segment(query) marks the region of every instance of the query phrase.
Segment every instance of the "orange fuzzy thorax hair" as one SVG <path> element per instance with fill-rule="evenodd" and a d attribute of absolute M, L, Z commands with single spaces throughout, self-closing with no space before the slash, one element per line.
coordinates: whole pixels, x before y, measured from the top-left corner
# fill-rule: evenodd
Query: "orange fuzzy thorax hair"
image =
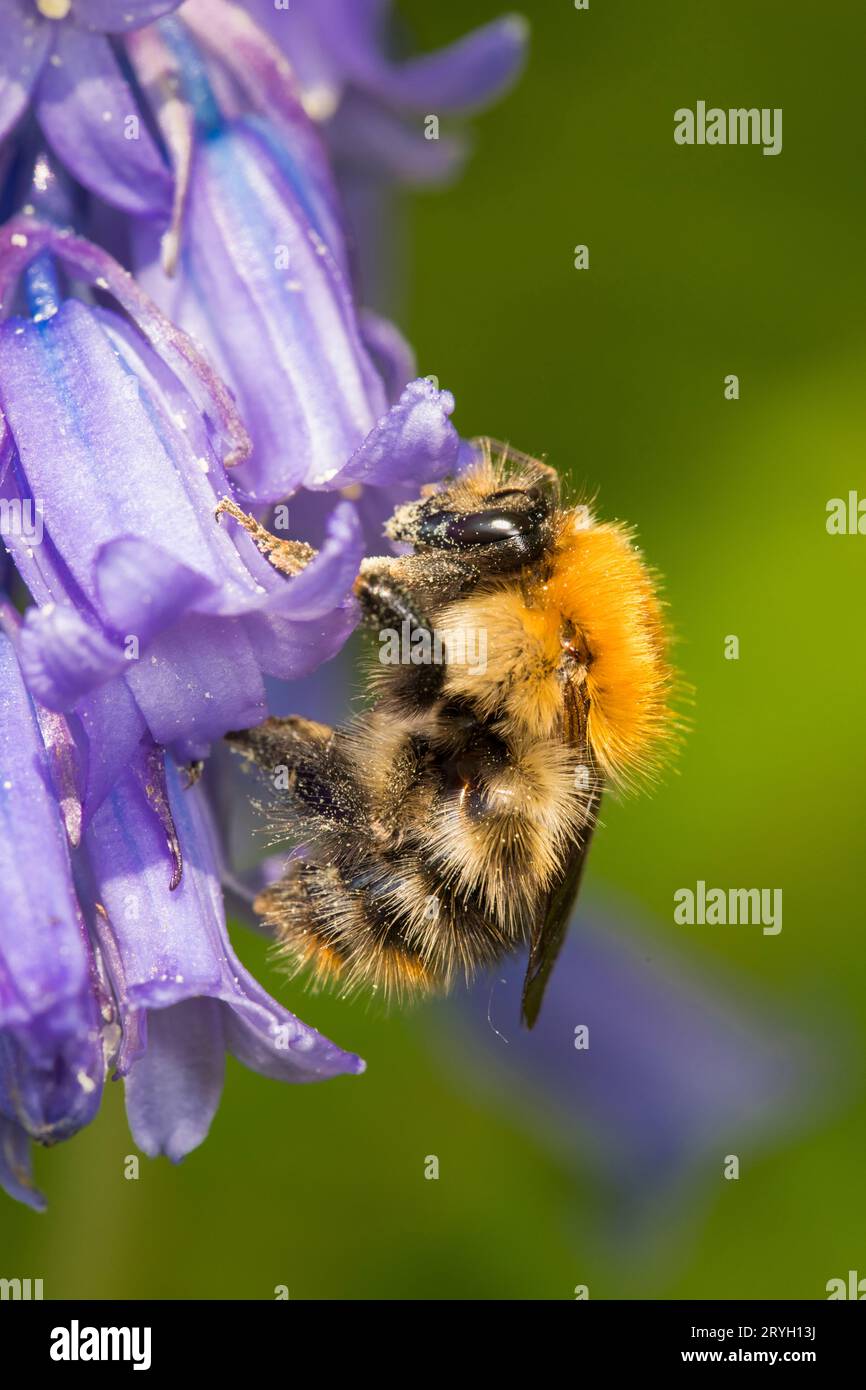
<path fill-rule="evenodd" d="M 582 524 L 586 515 L 579 510 L 564 528 L 557 545 L 552 572 L 546 583 L 545 609 L 573 623 L 587 651 L 586 686 L 590 701 L 588 729 L 590 745 L 600 766 L 613 781 L 626 785 L 637 775 L 655 771 L 674 732 L 675 722 L 669 703 L 674 674 L 667 660 L 668 636 L 654 579 L 626 526 L 616 523 Z"/>
<path fill-rule="evenodd" d="M 437 614 L 436 626 L 447 640 L 470 628 L 487 633 L 487 660 L 483 673 L 459 664 L 447 667 L 446 695 L 470 699 L 482 716 L 502 719 L 507 728 L 537 738 L 555 737 L 562 718 L 564 645 L 575 653 L 568 666 L 572 679 L 584 683 L 589 700 L 588 739 L 600 773 L 622 787 L 657 769 L 676 730 L 676 720 L 668 703 L 674 676 L 666 657 L 668 639 L 654 580 L 626 527 L 616 523 L 595 524 L 584 506 L 564 513 L 549 561 L 536 576 L 516 584 L 504 579 L 450 604 Z"/>

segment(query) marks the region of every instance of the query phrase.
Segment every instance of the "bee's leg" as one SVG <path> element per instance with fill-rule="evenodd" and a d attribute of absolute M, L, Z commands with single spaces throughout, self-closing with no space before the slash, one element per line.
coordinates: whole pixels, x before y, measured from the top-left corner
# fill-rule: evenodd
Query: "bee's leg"
<path fill-rule="evenodd" d="M 267 772 L 277 793 L 285 792 L 326 824 L 345 826 L 358 824 L 366 799 L 358 786 L 354 770 L 349 763 L 337 734 L 330 727 L 296 716 L 285 718 L 270 718 L 256 728 L 226 734 L 226 740 L 235 750 Z"/>
<path fill-rule="evenodd" d="M 395 626 L 399 628 L 404 621 L 409 623 L 410 631 L 423 630 L 431 631 L 428 619 L 410 593 L 407 585 L 401 581 L 400 572 L 403 566 L 399 559 L 378 558 L 364 561 L 354 587 L 355 594 L 359 601 L 365 625 L 382 628 Z"/>

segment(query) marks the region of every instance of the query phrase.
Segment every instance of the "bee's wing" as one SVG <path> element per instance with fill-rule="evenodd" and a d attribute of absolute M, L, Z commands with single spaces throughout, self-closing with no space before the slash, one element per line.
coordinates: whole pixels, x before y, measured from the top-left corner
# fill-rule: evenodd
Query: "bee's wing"
<path fill-rule="evenodd" d="M 549 894 L 546 904 L 543 918 L 532 935 L 529 957 L 522 995 L 522 1020 L 531 1029 L 537 1020 L 547 983 L 563 943 L 570 915 L 578 894 L 582 874 L 602 793 L 598 790 L 593 794 L 588 819 L 580 839 L 573 847 L 562 877 Z"/>
<path fill-rule="evenodd" d="M 578 894 L 582 874 L 601 800 L 601 788 L 597 785 L 591 795 L 582 831 L 572 848 L 560 879 L 550 891 L 538 921 L 532 931 L 529 956 L 522 994 L 521 1020 L 531 1029 L 537 1020 L 547 983 L 563 943 L 569 919 Z M 564 735 L 569 743 L 586 749 L 587 708 L 580 693 L 568 684 L 565 688 Z"/>

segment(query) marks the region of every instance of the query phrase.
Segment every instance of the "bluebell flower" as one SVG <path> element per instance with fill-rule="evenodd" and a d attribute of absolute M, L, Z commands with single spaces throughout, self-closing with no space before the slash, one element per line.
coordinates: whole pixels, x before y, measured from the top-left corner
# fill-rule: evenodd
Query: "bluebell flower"
<path fill-rule="evenodd" d="M 38 1205 L 27 1178 L 25 1133 L 45 1143 L 68 1137 L 92 1118 L 99 1104 L 104 1072 L 97 1003 L 92 983 L 94 960 L 74 887 L 66 830 L 36 709 L 24 684 L 10 639 L 0 632 L 0 880 L 4 886 L 0 922 L 0 1153 L 17 1155 L 11 1163 L 24 1197 Z M 0 1158 L 0 1182 L 4 1181 L 4 1164 Z"/>
<path fill-rule="evenodd" d="M 362 1071 L 363 1064 L 316 1033 L 268 996 L 234 956 L 228 941 L 221 888 L 218 840 L 201 787 L 184 790 L 176 769 L 169 762 L 166 779 L 167 806 L 184 864 L 177 890 L 170 889 L 164 828 L 146 791 L 153 776 L 153 759 L 120 779 L 95 816 L 85 838 L 84 852 L 98 910 L 94 919 L 94 936 L 109 975 L 122 1033 L 116 1059 L 117 1072 L 126 1077 L 127 1108 L 134 1139 L 146 1153 L 179 1159 L 204 1139 L 220 1099 L 225 1051 L 261 1074 L 284 1081 L 307 1082 Z"/>
<path fill-rule="evenodd" d="M 161 744 L 185 761 L 204 757 L 213 738 L 266 714 L 264 673 L 289 678 L 313 667 L 339 647 L 356 621 L 351 586 L 363 549 L 360 522 L 350 501 L 339 502 L 318 556 L 307 548 L 294 578 L 276 571 L 241 527 L 216 519 L 220 502 L 233 494 L 228 473 L 248 452 L 247 434 L 224 387 L 182 332 L 166 321 L 125 271 L 91 243 L 23 216 L 0 233 L 0 301 L 8 310 L 25 284 L 29 309 L 0 322 L 0 489 L 4 542 L 34 601 L 21 619 L 5 601 L 0 752 L 5 897 L 0 949 L 0 1107 L 3 1153 L 0 1181 L 34 1205 L 23 1135 L 47 1144 L 70 1136 L 96 1113 L 106 1066 L 127 1077 L 131 1129 L 145 1152 L 180 1157 L 205 1136 L 217 1099 L 225 1049 L 266 1074 L 293 1080 L 325 1078 L 361 1066 L 276 1005 L 242 970 L 227 942 L 215 845 L 199 790 L 182 794 L 170 761 L 167 781 Z M 114 298 L 114 310 L 62 295 L 56 268 Z"/>
<path fill-rule="evenodd" d="M 507 15 L 475 31 L 437 53 L 393 60 L 386 0 L 297 0 L 280 7 L 271 0 L 241 0 L 245 8 L 226 0 L 189 0 L 182 7 L 182 24 L 203 38 L 229 71 L 242 71 L 241 86 L 269 84 L 272 101 L 274 66 L 265 55 L 262 38 L 266 34 L 290 61 L 294 87 L 309 114 L 323 125 L 337 165 L 359 166 L 412 183 L 434 182 L 455 172 L 466 150 L 463 136 L 449 131 L 432 139 L 423 122 L 488 105 L 515 80 L 526 56 L 527 24 L 519 15 Z M 163 213 L 171 200 L 171 177 L 161 144 L 149 131 L 148 113 L 155 116 L 169 156 L 177 154 L 184 140 L 167 74 L 148 42 L 161 18 L 180 8 L 176 0 L 0 0 L 5 43 L 0 59 L 0 144 L 31 107 L 54 151 L 85 186 L 128 213 Z"/>
<path fill-rule="evenodd" d="M 432 140 L 424 122 L 431 116 L 441 119 L 488 105 L 515 81 L 526 57 L 528 27 L 521 15 L 505 15 L 435 53 L 392 58 L 393 33 L 388 0 L 294 0 L 290 6 L 276 6 L 272 0 L 243 0 L 249 10 L 289 57 L 298 79 L 306 110 L 324 126 L 337 163 L 365 167 L 412 184 L 434 182 L 453 173 L 464 155 L 466 143 L 460 135 L 445 131 Z M 192 7 L 204 12 L 213 0 L 192 0 Z"/>
<path fill-rule="evenodd" d="M 220 503 L 236 494 L 231 477 L 249 457 L 250 441 L 231 395 L 188 337 L 161 315 L 132 277 L 97 246 L 49 223 L 19 215 L 0 232 L 0 495 L 5 545 L 33 601 L 21 618 L 5 603 L 4 676 L 9 693 L 0 765 L 9 783 L 4 848 L 25 878 L 21 896 L 8 896 L 0 961 L 8 998 L 0 1015 L 0 1180 L 13 1195 L 39 1206 L 30 1175 L 28 1140 L 49 1144 L 70 1136 L 95 1115 L 106 1074 L 125 1077 L 132 1134 L 144 1152 L 179 1159 L 204 1137 L 218 1103 L 225 1050 L 266 1075 L 300 1082 L 361 1070 L 361 1062 L 320 1037 L 269 998 L 233 957 L 226 933 L 218 844 L 201 787 L 183 792 L 167 747 L 182 761 L 201 758 L 226 729 L 258 722 L 266 713 L 264 676 L 298 677 L 338 649 L 356 621 L 351 589 L 364 546 L 355 504 L 339 500 L 326 516 L 327 536 L 317 555 L 308 546 L 293 578 L 276 570 L 232 518 L 217 521 Z M 337 470 L 337 483 L 389 474 L 388 440 L 402 433 L 424 458 L 425 409 L 441 424 L 440 393 L 423 381 Z M 32 854 L 21 843 L 22 794 L 41 841 Z M 63 910 L 26 898 L 29 876 L 61 898 Z M 18 772 L 13 747 L 41 788 L 41 798 Z M 32 964 L 38 1005 L 22 1010 Z M 32 930 L 33 916 L 53 926 L 48 937 Z M 34 959 L 21 961 L 19 943 L 27 941 Z M 26 712 L 33 739 L 20 738 Z M 69 937 L 58 949 L 58 920 Z M 52 871 L 38 877 L 37 858 Z"/>
<path fill-rule="evenodd" d="M 125 34 L 177 8 L 179 0 L 45 0 L 0 0 L 0 143 L 11 132 L 31 105 L 43 132 L 55 153 L 85 186 L 130 214 L 167 209 L 171 204 L 172 184 L 170 172 L 150 129 L 125 69 L 119 46 Z"/>
<path fill-rule="evenodd" d="M 29 1141 L 50 1144 L 69 1137 L 95 1117 L 106 1075 L 124 1077 L 132 1136 L 144 1153 L 181 1159 L 204 1138 L 218 1103 L 226 1051 L 262 1075 L 295 1083 L 362 1071 L 361 1060 L 330 1043 L 271 999 L 234 956 L 226 933 L 216 835 L 200 787 L 184 790 L 176 768 L 153 744 L 143 740 L 87 825 L 82 839 L 71 841 L 68 802 L 81 792 L 64 779 L 52 721 L 27 692 L 10 637 L 0 632 L 0 870 L 4 885 L 4 910 L 0 918 L 0 1185 L 37 1208 L 43 1204 L 31 1181 Z"/>
<path fill-rule="evenodd" d="M 358 483 L 368 487 L 415 486 L 454 468 L 461 443 L 450 421 L 454 398 L 425 379 L 408 382 L 411 356 L 394 328 L 357 309 L 340 204 L 324 148 L 299 99 L 287 64 L 238 7 L 228 5 L 216 26 L 209 1 L 185 7 L 181 16 L 136 36 L 137 60 L 171 69 L 196 131 L 186 177 L 185 205 L 177 262 L 170 277 L 165 272 L 163 226 L 152 218 L 137 225 L 132 261 L 140 280 L 171 319 L 200 341 L 233 391 L 252 440 L 252 456 L 232 475 L 235 487 L 252 507 L 285 499 L 303 487 L 333 491 Z M 220 81 L 227 76 L 244 85 L 240 111 L 219 98 Z"/>
<path fill-rule="evenodd" d="M 276 571 L 239 526 L 216 521 L 218 504 L 233 491 L 228 475 L 249 453 L 246 432 L 226 390 L 183 333 L 169 324 L 124 271 L 97 247 L 23 217 L 6 227 L 0 240 L 0 297 L 8 304 L 19 276 L 31 276 L 32 315 L 13 315 L 0 324 L 0 399 L 9 457 L 0 488 L 8 506 L 40 520 L 38 538 L 14 527 L 5 540 L 36 603 L 26 616 L 20 639 L 21 658 L 31 689 L 42 703 L 56 710 L 76 710 L 88 696 L 100 696 L 80 712 L 101 731 L 106 701 L 111 702 L 115 731 L 112 765 L 99 782 L 109 784 L 145 730 L 184 761 L 204 757 L 211 742 L 233 727 L 245 727 L 265 717 L 264 673 L 293 678 L 337 651 L 357 619 L 350 590 L 364 548 L 360 524 L 351 502 L 341 502 L 330 517 L 330 536 L 319 553 L 294 580 Z M 48 251 L 75 273 L 112 294 L 128 316 L 60 295 L 43 277 Z"/>
<path fill-rule="evenodd" d="M 371 486 L 430 481 L 454 467 L 460 443 L 450 419 L 454 398 L 422 379 L 408 384 L 390 410 L 384 382 L 373 361 L 342 265 L 342 243 L 334 251 L 299 199 L 274 139 L 262 124 L 243 119 L 213 132 L 195 153 L 179 266 L 175 278 L 156 284 L 159 271 L 141 277 L 172 318 L 202 342 L 235 393 L 253 443 L 251 458 L 237 469 L 233 482 L 253 506 L 285 499 L 302 487 L 334 490 L 359 481 Z"/>
<path fill-rule="evenodd" d="M 30 1145 L 67 1139 L 95 1116 L 107 1078 L 124 1078 L 131 1131 L 144 1152 L 180 1159 L 205 1137 L 219 1100 L 225 1052 L 276 1080 L 310 1081 L 359 1072 L 364 1064 L 311 1030 L 267 995 L 231 952 L 221 886 L 233 877 L 213 774 L 194 786 L 199 764 L 228 729 L 254 725 L 285 700 L 274 693 L 338 653 L 358 620 L 352 586 L 368 542 L 381 545 L 381 522 L 396 500 L 463 464 L 467 451 L 451 421 L 454 397 L 416 372 L 411 351 L 394 325 L 360 308 L 357 267 L 332 157 L 352 99 L 408 117 L 434 98 L 445 111 L 486 99 L 516 71 L 523 39 L 513 24 L 483 31 L 450 53 L 399 69 L 383 60 L 370 20 L 379 6 L 331 7 L 324 28 L 306 7 L 285 52 L 242 7 L 212 0 L 145 0 L 0 0 L 0 204 L 15 213 L 0 231 L 0 866 L 6 888 L 0 931 L 0 1186 L 36 1208 L 43 1203 L 31 1180 Z M 346 29 L 330 58 L 341 88 L 333 120 L 317 124 L 309 71 L 333 21 Z M 44 139 L 65 169 L 56 180 L 50 157 L 38 154 Z"/>
<path fill-rule="evenodd" d="M 490 105 L 517 79 L 527 54 L 528 24 L 520 15 L 505 15 L 436 52 L 395 56 L 400 36 L 389 0 L 293 0 L 290 6 L 276 6 L 272 0 L 243 0 L 248 10 L 290 60 L 304 105 L 326 140 L 353 245 L 356 283 L 362 285 L 366 303 L 384 308 L 400 297 L 394 267 L 401 260 L 394 232 L 394 189 L 403 186 L 439 185 L 453 178 L 463 166 L 470 146 L 464 115 Z M 202 11 L 210 0 L 195 0 Z"/>

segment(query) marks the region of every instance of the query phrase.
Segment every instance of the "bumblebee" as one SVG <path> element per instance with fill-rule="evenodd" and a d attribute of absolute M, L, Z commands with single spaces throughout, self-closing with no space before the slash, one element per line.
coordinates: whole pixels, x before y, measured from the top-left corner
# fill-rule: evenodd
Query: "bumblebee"
<path fill-rule="evenodd" d="M 365 626 L 401 640 L 372 675 L 373 705 L 344 728 L 334 729 L 302 718 L 270 719 L 258 728 L 227 735 L 232 747 L 267 770 L 283 788 L 275 829 L 304 846 L 289 859 L 283 878 L 259 897 L 255 905 L 289 965 L 350 992 L 361 986 L 397 999 L 444 990 L 522 947 L 529 947 L 521 1015 L 533 1026 L 575 902 L 604 787 L 627 784 L 657 766 L 674 729 L 667 632 L 654 578 L 624 524 L 596 521 L 588 505 L 563 506 L 555 470 L 491 440 L 477 440 L 473 465 L 455 479 L 426 487 L 418 499 L 398 507 L 384 529 L 406 553 L 364 560 L 355 588 Z M 273 559 L 275 539 L 229 505 Z"/>

